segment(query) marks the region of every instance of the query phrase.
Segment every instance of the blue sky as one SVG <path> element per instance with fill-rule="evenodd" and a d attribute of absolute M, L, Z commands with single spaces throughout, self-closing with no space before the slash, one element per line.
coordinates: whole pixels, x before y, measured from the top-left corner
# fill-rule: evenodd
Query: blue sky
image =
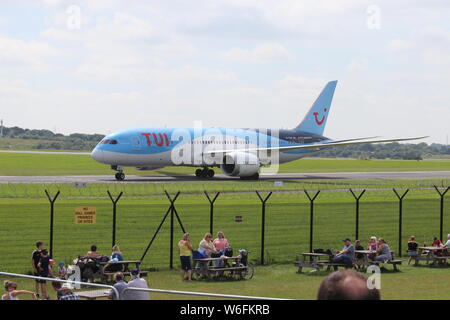
<path fill-rule="evenodd" d="M 446 1 L 363 1 L 351 0 L 333 1 L 261 0 L 137 1 L 95 0 L 72 1 L 54 0 L 28 1 L 3 1 L 0 5 L 0 117 L 5 120 L 5 125 L 56 130 L 65 134 L 77 132 L 106 134 L 121 129 L 140 126 L 193 126 L 194 121 L 202 121 L 204 126 L 289 128 L 298 124 L 328 80 L 339 80 L 325 134 L 336 139 L 367 136 L 404 137 L 430 135 L 426 142 L 445 143 L 449 131 L 450 107 L 450 8 Z"/>

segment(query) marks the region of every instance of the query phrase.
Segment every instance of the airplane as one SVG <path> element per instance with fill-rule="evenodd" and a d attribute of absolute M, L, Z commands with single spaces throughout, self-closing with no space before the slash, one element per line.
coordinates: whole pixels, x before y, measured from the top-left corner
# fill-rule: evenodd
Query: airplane
<path fill-rule="evenodd" d="M 152 170 L 168 166 L 184 166 L 197 167 L 194 174 L 200 178 L 213 178 L 215 173 L 213 168 L 220 168 L 225 175 L 239 177 L 243 179 L 258 179 L 260 170 L 272 166 L 300 159 L 326 148 L 361 144 L 382 143 L 423 139 L 424 137 L 393 139 L 379 139 L 375 137 L 355 138 L 335 141 L 323 135 L 330 111 L 331 104 L 337 81 L 329 81 L 301 122 L 294 128 L 289 130 L 283 129 L 218 128 L 173 128 L 153 127 L 133 128 L 113 133 L 103 138 L 93 150 L 90 155 L 95 161 L 110 165 L 112 169 L 116 171 L 115 178 L 120 181 L 125 180 L 124 167 L 135 167 L 140 170 Z"/>

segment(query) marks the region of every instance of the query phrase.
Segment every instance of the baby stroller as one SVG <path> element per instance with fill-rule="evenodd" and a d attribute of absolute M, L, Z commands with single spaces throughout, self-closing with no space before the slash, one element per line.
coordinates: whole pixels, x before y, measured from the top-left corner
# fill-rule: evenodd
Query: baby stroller
<path fill-rule="evenodd" d="M 103 272 L 103 267 L 99 262 L 106 262 L 110 259 L 106 256 L 100 256 L 96 258 L 91 257 L 84 255 L 82 255 L 77 258 L 73 260 L 73 265 L 79 268 L 80 270 L 81 281 L 86 282 L 94 282 L 95 279 L 101 279 L 101 281 L 105 281 L 105 276 Z"/>
<path fill-rule="evenodd" d="M 239 259 L 234 263 L 233 264 L 234 267 L 241 267 L 242 269 L 238 271 L 235 271 L 234 274 L 235 278 L 242 279 L 246 279 L 248 280 L 252 278 L 254 273 L 254 268 L 250 263 L 248 260 L 248 253 L 250 252 L 244 249 L 240 249 L 239 252 Z"/>

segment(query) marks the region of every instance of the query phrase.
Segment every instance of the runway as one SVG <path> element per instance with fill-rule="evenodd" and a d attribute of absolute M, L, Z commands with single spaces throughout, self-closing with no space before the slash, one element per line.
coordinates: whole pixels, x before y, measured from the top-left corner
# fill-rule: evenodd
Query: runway
<path fill-rule="evenodd" d="M 109 175 L 58 176 L 0 176 L 0 183 L 95 183 L 130 183 L 163 182 L 191 182 L 240 181 L 239 177 L 229 177 L 222 174 L 217 174 L 213 179 L 200 179 L 192 175 L 175 175 L 171 176 L 159 175 L 127 175 L 125 181 L 120 182 L 116 181 L 113 174 Z M 318 173 L 286 173 L 271 175 L 260 175 L 260 181 L 268 181 L 309 180 L 313 179 L 322 180 L 345 179 L 450 179 L 450 171 L 422 171 L 418 172 L 362 172 Z"/>

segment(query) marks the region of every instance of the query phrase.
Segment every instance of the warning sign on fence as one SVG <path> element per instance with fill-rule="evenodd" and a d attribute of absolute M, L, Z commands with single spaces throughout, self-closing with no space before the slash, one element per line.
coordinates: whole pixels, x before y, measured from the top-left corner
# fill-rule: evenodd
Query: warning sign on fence
<path fill-rule="evenodd" d="M 96 224 L 96 207 L 76 207 L 75 210 L 75 224 Z"/>

